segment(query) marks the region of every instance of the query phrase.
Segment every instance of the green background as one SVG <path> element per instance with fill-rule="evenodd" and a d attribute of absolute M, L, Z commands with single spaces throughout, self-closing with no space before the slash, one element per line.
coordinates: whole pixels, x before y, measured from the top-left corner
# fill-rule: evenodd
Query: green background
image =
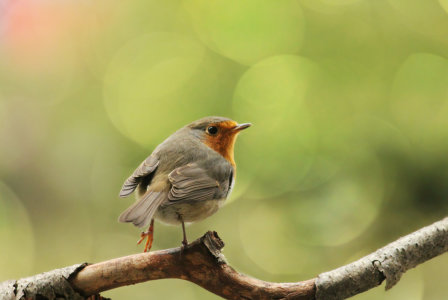
<path fill-rule="evenodd" d="M 116 217 L 134 200 L 117 198 L 122 182 L 147 155 L 172 132 L 195 119 L 210 115 L 228 116 L 239 122 L 253 122 L 253 126 L 239 136 L 235 150 L 238 172 L 236 187 L 226 206 L 211 218 L 186 228 L 191 241 L 210 229 L 217 231 L 226 243 L 224 254 L 235 269 L 267 281 L 301 281 L 355 260 L 400 237 L 448 215 L 448 0 L 221 0 L 99 1 L 1 1 L 0 17 L 0 280 L 22 277 L 76 263 L 97 262 L 142 251 L 135 243 L 141 231 L 128 224 L 119 224 Z M 443 255 L 405 274 L 400 283 L 387 294 L 382 286 L 353 299 L 378 299 L 439 300 L 447 297 L 448 255 Z M 104 296 L 120 299 L 209 299 L 217 297 L 187 281 L 161 280 L 104 292 Z M 182 229 L 156 223 L 154 249 L 180 246 Z"/>

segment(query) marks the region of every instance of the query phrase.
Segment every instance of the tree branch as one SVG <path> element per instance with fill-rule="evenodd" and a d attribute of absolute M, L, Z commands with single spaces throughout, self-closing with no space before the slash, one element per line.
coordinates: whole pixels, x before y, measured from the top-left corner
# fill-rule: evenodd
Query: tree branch
<path fill-rule="evenodd" d="M 442 220 L 399 239 L 380 249 L 371 254 L 364 257 L 355 262 L 332 271 L 320 274 L 316 281 L 316 299 L 344 299 L 365 291 L 379 285 L 386 278 L 386 290 L 392 288 L 406 271 L 432 258 L 442 254 L 448 250 L 448 216 Z"/>
<path fill-rule="evenodd" d="M 76 289 L 86 295 L 90 295 L 121 286 L 133 284 L 145 281 L 167 278 L 177 278 L 191 281 L 216 294 L 229 299 L 282 299 L 288 296 L 297 299 L 313 299 L 315 291 L 314 280 L 296 283 L 271 283 L 252 278 L 237 272 L 226 264 L 224 256 L 220 252 L 224 244 L 215 232 L 207 232 L 204 236 L 190 244 L 185 249 L 178 248 L 156 251 L 149 253 L 143 253 L 115 259 L 88 266 L 76 275 L 71 282 Z"/>
<path fill-rule="evenodd" d="M 385 278 L 387 290 L 397 283 L 404 272 L 436 256 L 448 251 L 448 217 L 440 221 L 419 230 L 394 242 L 355 262 L 332 271 L 320 274 L 317 278 L 295 283 L 274 283 L 262 281 L 237 272 L 227 264 L 220 250 L 225 246 L 215 232 L 209 232 L 183 249 L 175 248 L 128 256 L 90 265 L 78 265 L 41 274 L 28 278 L 0 283 L 0 295 L 6 295 L 10 297 L 4 299 L 36 299 L 38 294 L 54 300 L 56 296 L 67 295 L 65 299 L 85 299 L 93 294 L 98 299 L 98 293 L 118 287 L 156 279 L 175 278 L 191 281 L 213 293 L 228 299 L 344 299 L 380 285 Z"/>

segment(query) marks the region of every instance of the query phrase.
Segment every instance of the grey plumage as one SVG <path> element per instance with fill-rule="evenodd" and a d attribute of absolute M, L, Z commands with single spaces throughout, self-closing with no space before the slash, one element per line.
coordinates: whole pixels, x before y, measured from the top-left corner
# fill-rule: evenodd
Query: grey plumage
<path fill-rule="evenodd" d="M 209 161 L 204 161 L 201 165 L 207 165 L 214 164 L 206 169 L 197 163 L 191 163 L 176 169 L 169 174 L 168 177 L 172 185 L 168 197 L 169 201 L 165 205 L 171 205 L 179 202 L 180 201 L 200 201 L 225 198 L 229 189 L 229 176 L 231 176 L 231 165 L 226 161 L 219 161 L 218 163 Z M 212 171 L 210 176 L 206 171 L 211 169 Z"/>
<path fill-rule="evenodd" d="M 191 222 L 202 219 L 214 213 L 219 207 L 228 195 L 234 172 L 232 164 L 221 155 L 203 143 L 205 136 L 205 127 L 212 123 L 226 121 L 230 119 L 218 117 L 209 117 L 194 122 L 178 130 L 157 147 L 149 157 L 143 161 L 130 177 L 126 180 L 120 192 L 120 197 L 126 197 L 137 189 L 138 193 L 138 200 L 120 215 L 119 222 L 132 222 L 135 226 L 144 227 L 148 225 L 153 217 L 167 223 L 176 224 L 180 223 L 179 216 L 186 222 Z"/>
<path fill-rule="evenodd" d="M 125 197 L 131 194 L 142 180 L 153 173 L 159 164 L 159 160 L 155 156 L 151 155 L 141 163 L 137 169 L 133 173 L 124 183 L 119 195 L 121 197 Z"/>
<path fill-rule="evenodd" d="M 166 196 L 163 192 L 158 192 L 148 191 L 148 192 L 120 215 L 119 220 L 121 222 L 132 222 L 135 226 L 140 227 L 147 226 L 150 222 L 155 212 L 161 203 L 166 200 Z"/>

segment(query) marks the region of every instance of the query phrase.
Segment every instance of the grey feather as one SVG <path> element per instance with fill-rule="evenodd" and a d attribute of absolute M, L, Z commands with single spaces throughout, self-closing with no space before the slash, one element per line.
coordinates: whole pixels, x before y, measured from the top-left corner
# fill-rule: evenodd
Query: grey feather
<path fill-rule="evenodd" d="M 153 152 L 134 172 L 125 182 L 120 192 L 120 197 L 126 197 L 137 189 L 139 200 L 120 215 L 119 222 L 130 222 L 139 227 L 146 226 L 154 217 L 172 224 L 178 222 L 179 213 L 187 213 L 187 209 L 191 212 L 190 221 L 203 218 L 201 211 L 206 211 L 205 216 L 212 214 L 217 210 L 211 206 L 217 205 L 215 200 L 223 200 L 228 196 L 230 189 L 230 184 L 233 180 L 233 166 L 220 154 L 206 145 L 203 141 L 206 137 L 205 130 L 208 124 L 228 120 L 220 117 L 209 117 L 194 122 L 178 130 L 157 146 Z M 184 216 L 185 221 L 190 216 Z"/>
<path fill-rule="evenodd" d="M 151 155 L 145 159 L 127 180 L 125 181 L 119 194 L 120 197 L 125 197 L 131 194 L 136 188 L 141 181 L 146 177 L 151 175 L 157 168 L 159 164 L 159 159 L 155 155 Z M 150 179 L 148 182 L 149 183 Z"/>
<path fill-rule="evenodd" d="M 132 222 L 135 226 L 140 227 L 144 227 L 148 225 L 153 217 L 156 211 L 162 202 L 166 201 L 166 192 L 158 192 L 148 191 L 143 197 L 138 200 L 131 206 L 127 209 L 120 215 L 118 220 L 121 222 Z"/>
<path fill-rule="evenodd" d="M 176 169 L 169 174 L 168 177 L 172 185 L 172 187 L 168 195 L 169 202 L 163 205 L 169 205 L 181 202 L 186 202 L 203 201 L 223 198 L 223 197 L 227 192 L 229 188 L 227 179 L 221 182 L 209 176 L 206 170 L 202 168 L 197 164 L 189 164 Z"/>

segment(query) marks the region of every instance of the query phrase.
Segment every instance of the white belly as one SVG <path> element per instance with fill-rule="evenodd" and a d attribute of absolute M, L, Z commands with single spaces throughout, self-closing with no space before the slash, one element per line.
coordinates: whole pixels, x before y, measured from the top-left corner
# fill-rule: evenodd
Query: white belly
<path fill-rule="evenodd" d="M 224 203 L 225 199 L 220 199 L 218 200 L 212 200 L 196 202 L 188 203 L 182 203 L 159 207 L 155 215 L 156 219 L 164 223 L 176 225 L 181 223 L 178 215 L 182 216 L 183 221 L 187 223 L 199 221 L 204 219 L 210 216 L 216 212 Z"/>

